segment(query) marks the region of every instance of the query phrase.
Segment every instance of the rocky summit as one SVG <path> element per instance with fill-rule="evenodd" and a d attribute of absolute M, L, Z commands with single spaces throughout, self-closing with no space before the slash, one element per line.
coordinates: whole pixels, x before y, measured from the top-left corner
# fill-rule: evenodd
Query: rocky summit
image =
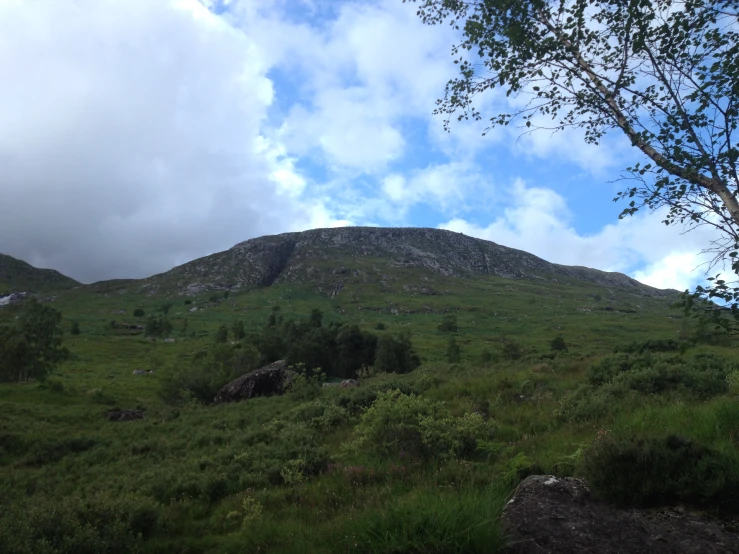
<path fill-rule="evenodd" d="M 596 270 L 584 267 L 553 264 L 526 252 L 446 230 L 423 228 L 395 228 L 345 227 L 297 232 L 257 238 L 240 243 L 228 250 L 195 260 L 145 280 L 144 285 L 153 292 L 160 289 L 183 294 L 197 294 L 209 290 L 245 290 L 280 283 L 315 283 L 329 292 L 339 290 L 346 282 L 391 281 L 399 271 L 410 270 L 418 273 L 420 279 L 441 276 L 468 278 L 488 275 L 514 279 L 563 281 L 582 281 L 620 289 L 647 296 L 671 295 L 676 291 L 664 291 L 647 286 L 623 274 Z"/>

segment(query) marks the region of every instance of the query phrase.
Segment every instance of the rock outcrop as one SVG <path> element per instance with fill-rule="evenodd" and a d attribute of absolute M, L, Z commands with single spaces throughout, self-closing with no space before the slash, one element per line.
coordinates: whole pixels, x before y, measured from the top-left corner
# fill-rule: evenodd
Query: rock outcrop
<path fill-rule="evenodd" d="M 281 360 L 246 374 L 232 381 L 221 388 L 214 399 L 216 403 L 240 401 L 258 396 L 268 396 L 282 393 L 289 382 L 290 377 L 285 360 Z"/>
<path fill-rule="evenodd" d="M 718 554 L 739 553 L 739 535 L 721 521 L 689 512 L 681 508 L 671 508 L 655 510 L 620 509 L 593 498 L 585 483 L 581 479 L 546 476 L 530 476 L 522 482 L 504 510 L 503 520 L 509 539 L 505 554 L 566 554 L 581 553 L 604 554 Z"/>
<path fill-rule="evenodd" d="M 446 230 L 422 228 L 396 228 L 344 227 L 260 237 L 237 244 L 229 250 L 195 260 L 145 280 L 144 287 L 164 287 L 186 295 L 200 294 L 209 290 L 242 290 L 279 283 L 320 283 L 328 295 L 334 297 L 352 280 L 385 282 L 387 275 L 399 269 L 413 268 L 428 276 L 438 275 L 460 277 L 491 275 L 513 279 L 582 281 L 625 290 L 644 296 L 674 295 L 677 291 L 661 291 L 638 282 L 625 275 L 586 268 L 553 264 L 528 253 Z"/>

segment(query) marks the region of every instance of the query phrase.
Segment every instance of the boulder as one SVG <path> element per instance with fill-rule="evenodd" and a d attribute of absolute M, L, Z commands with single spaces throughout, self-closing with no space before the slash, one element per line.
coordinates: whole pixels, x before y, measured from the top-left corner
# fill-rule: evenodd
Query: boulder
<path fill-rule="evenodd" d="M 221 388 L 215 398 L 214 403 L 231 402 L 243 400 L 258 396 L 268 396 L 282 393 L 290 380 L 290 375 L 285 360 L 280 360 L 244 375 L 232 381 Z"/>
<path fill-rule="evenodd" d="M 345 380 L 340 383 L 340 387 L 343 388 L 354 388 L 359 386 L 360 384 L 361 383 L 357 380 L 353 379 L 348 379 L 350 380 Z"/>
<path fill-rule="evenodd" d="M 107 412 L 106 416 L 110 421 L 121 422 L 138 420 L 144 418 L 144 413 L 140 410 L 127 410 L 115 409 Z"/>
<path fill-rule="evenodd" d="M 526 478 L 520 485 L 504 509 L 503 524 L 508 536 L 508 544 L 504 550 L 505 554 L 568 554 L 575 553 L 620 554 L 718 554 L 739 553 L 739 535 L 734 524 L 690 512 L 680 507 L 653 509 L 620 509 L 593 497 L 583 480 L 575 478 L 561 478 L 537 475 Z"/>

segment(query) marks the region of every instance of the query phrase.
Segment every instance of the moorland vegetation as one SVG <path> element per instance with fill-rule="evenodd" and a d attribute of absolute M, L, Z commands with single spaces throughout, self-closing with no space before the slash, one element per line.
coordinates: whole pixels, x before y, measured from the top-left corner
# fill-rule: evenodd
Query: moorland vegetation
<path fill-rule="evenodd" d="M 670 308 L 668 297 L 645 296 L 592 284 L 530 282 L 488 277 L 467 280 L 439 277 L 434 284 L 442 293 L 431 297 L 408 294 L 400 283 L 392 293 L 348 288 L 335 298 L 306 287 L 279 285 L 238 293 L 167 298 L 171 306 L 163 314 L 161 298 L 118 290 L 80 289 L 59 293 L 52 302 L 11 306 L 0 312 L 7 329 L 21 330 L 28 313 L 43 307 L 55 322 L 54 338 L 74 320 L 80 334 L 64 333 L 60 345 L 70 353 L 48 371 L 0 385 L 0 538 L 4 553 L 109 552 L 495 552 L 506 540 L 498 519 L 509 496 L 524 476 L 537 473 L 584 476 L 599 495 L 622 506 L 653 506 L 679 502 L 718 514 L 736 514 L 739 489 L 739 374 L 732 339 Z M 229 404 L 212 404 L 214 391 L 235 376 L 278 358 L 287 358 L 297 376 L 284 394 Z M 171 324 L 168 336 L 146 336 L 138 310 Z M 143 411 L 144 420 L 113 423 L 104 416 L 117 408 Z M 356 376 L 362 385 L 348 390 L 321 384 Z M 134 376 L 137 367 L 153 372 Z"/>

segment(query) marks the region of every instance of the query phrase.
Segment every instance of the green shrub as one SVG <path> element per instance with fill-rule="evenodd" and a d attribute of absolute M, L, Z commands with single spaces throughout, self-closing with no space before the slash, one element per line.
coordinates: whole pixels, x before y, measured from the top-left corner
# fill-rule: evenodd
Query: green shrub
<path fill-rule="evenodd" d="M 445 332 L 457 332 L 458 328 L 457 319 L 455 315 L 450 314 L 442 316 L 442 323 L 437 327 L 440 331 Z"/>
<path fill-rule="evenodd" d="M 381 392 L 396 390 L 405 395 L 414 395 L 419 392 L 409 384 L 396 381 L 384 382 L 386 383 L 366 385 L 356 388 L 342 389 L 339 394 L 341 395 L 336 399 L 336 403 L 347 411 L 350 415 L 358 415 L 372 405 L 376 400 Z"/>
<path fill-rule="evenodd" d="M 140 308 L 138 308 L 134 310 L 133 315 L 135 317 L 143 317 L 145 314 L 144 310 Z"/>
<path fill-rule="evenodd" d="M 555 351 L 567 351 L 568 349 L 566 342 L 562 336 L 557 336 L 550 342 L 550 346 L 551 350 Z"/>
<path fill-rule="evenodd" d="M 592 365 L 587 372 L 589 383 L 597 387 L 610 383 L 646 394 L 657 394 L 679 388 L 684 389 L 700 397 L 706 397 L 725 392 L 727 388 L 726 377 L 729 372 L 728 362 L 721 357 L 708 353 L 698 353 L 691 357 L 677 355 L 644 353 L 630 354 L 619 353 L 606 356 Z"/>
<path fill-rule="evenodd" d="M 614 349 L 614 353 L 630 353 L 641 354 L 645 352 L 675 352 L 680 350 L 680 343 L 673 339 L 647 339 L 645 340 L 633 341 L 629 343 L 616 346 Z"/>
<path fill-rule="evenodd" d="M 141 551 L 144 539 L 156 531 L 158 524 L 158 505 L 151 499 L 130 494 L 98 494 L 83 498 L 75 496 L 54 500 L 39 496 L 30 497 L 22 503 L 10 506 L 0 514 L 0 543 L 5 554 L 119 554 Z"/>
<path fill-rule="evenodd" d="M 460 348 L 456 341 L 454 337 L 450 337 L 447 348 L 446 356 L 449 363 L 456 363 L 460 362 L 461 357 L 461 353 Z"/>
<path fill-rule="evenodd" d="M 356 428 L 356 438 L 351 447 L 356 450 L 376 452 L 387 456 L 408 455 L 415 458 L 441 458 L 470 457 L 476 449 L 478 439 L 487 438 L 491 435 L 491 428 L 479 414 L 466 414 L 461 417 L 451 417 L 446 414 L 443 404 L 417 396 L 405 395 L 398 391 L 379 392 L 376 402 L 362 415 L 360 423 Z"/>
<path fill-rule="evenodd" d="M 646 506 L 670 503 L 679 501 L 710 506 L 716 508 L 734 511 L 739 510 L 739 459 L 736 455 L 732 457 L 703 445 L 671 435 L 663 438 L 615 439 L 606 436 L 599 439 L 584 454 L 581 464 L 581 470 L 595 492 L 603 498 L 624 505 Z"/>

